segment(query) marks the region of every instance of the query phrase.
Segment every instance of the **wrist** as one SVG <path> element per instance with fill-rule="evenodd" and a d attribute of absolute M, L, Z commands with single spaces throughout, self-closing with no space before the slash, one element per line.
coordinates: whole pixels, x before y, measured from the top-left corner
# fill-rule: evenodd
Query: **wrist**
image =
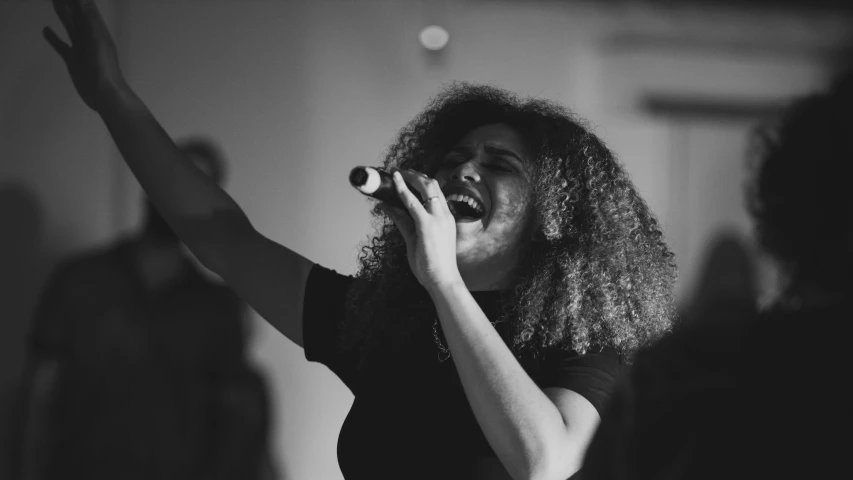
<path fill-rule="evenodd" d="M 97 98 L 96 111 L 103 116 L 108 115 L 117 111 L 124 110 L 139 102 L 139 99 L 127 83 L 122 80 L 119 80 L 108 83 L 99 90 Z"/>
<path fill-rule="evenodd" d="M 445 296 L 460 291 L 467 291 L 467 288 L 461 276 L 457 276 L 441 281 L 433 282 L 426 287 L 428 294 L 434 299 L 440 295 Z"/>

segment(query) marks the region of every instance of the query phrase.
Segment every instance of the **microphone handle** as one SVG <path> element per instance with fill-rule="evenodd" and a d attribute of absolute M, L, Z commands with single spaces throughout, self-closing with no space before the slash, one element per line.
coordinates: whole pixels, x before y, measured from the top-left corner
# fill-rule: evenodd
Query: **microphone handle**
<path fill-rule="evenodd" d="M 372 171 L 369 175 L 374 175 L 378 174 L 378 185 L 373 184 L 377 180 L 367 181 L 361 185 L 357 185 L 353 180 L 356 174 L 352 173 L 350 177 L 354 188 L 365 195 L 394 205 L 405 209 L 397 193 L 392 175 L 384 170 L 370 167 L 356 167 L 353 172 L 362 169 L 366 171 Z M 405 182 L 409 189 L 415 196 L 419 202 L 423 203 L 422 197 L 419 191 L 414 188 L 410 183 Z"/>

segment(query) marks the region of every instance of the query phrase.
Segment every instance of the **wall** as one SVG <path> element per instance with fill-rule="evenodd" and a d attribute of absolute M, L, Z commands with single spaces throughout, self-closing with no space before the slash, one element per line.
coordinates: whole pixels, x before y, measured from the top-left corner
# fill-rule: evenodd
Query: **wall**
<path fill-rule="evenodd" d="M 769 9 L 736 11 L 712 6 L 648 8 L 630 4 L 624 7 L 592 12 L 594 20 L 586 23 L 590 38 L 595 38 L 587 53 L 594 59 L 587 68 L 589 92 L 598 92 L 597 102 L 589 107 L 609 145 L 621 156 L 632 176 L 664 226 L 667 240 L 675 253 L 681 275 L 677 290 L 682 303 L 689 303 L 696 295 L 702 262 L 720 236 L 735 236 L 752 255 L 761 297 L 771 296 L 776 283 L 767 259 L 759 255 L 743 199 L 743 189 L 748 173 L 746 160 L 754 127 L 778 111 L 793 97 L 823 86 L 836 68 L 849 61 L 850 23 L 841 16 Z"/>
<path fill-rule="evenodd" d="M 357 247 L 371 233 L 367 202 L 347 186 L 346 174 L 353 165 L 377 163 L 394 134 L 446 82 L 453 80 L 487 81 L 519 92 L 564 102 L 594 122 L 595 129 L 620 156 L 645 198 L 661 218 L 680 263 L 685 286 L 691 281 L 708 232 L 730 223 L 748 236 L 744 214 L 738 201 L 742 144 L 749 122 L 731 123 L 652 115 L 640 103 L 650 93 L 769 99 L 774 101 L 821 84 L 829 62 L 819 54 L 842 40 L 838 21 L 791 20 L 791 15 L 766 18 L 759 29 L 754 17 L 722 11 L 658 10 L 621 6 L 604 9 L 578 2 L 456 1 L 307 1 L 159 0 L 148 2 L 100 2 L 116 34 L 127 79 L 173 136 L 202 133 L 219 140 L 229 160 L 231 174 L 227 188 L 262 232 L 307 257 L 344 273 L 354 273 Z M 139 188 L 118 158 L 102 125 L 76 98 L 61 65 L 37 35 L 42 23 L 57 24 L 46 2 L 0 4 L 0 59 L 5 66 L 0 81 L 1 110 L 0 225 L 25 223 L 1 255 L 16 267 L 4 275 L 4 312 L 16 312 L 2 326 L 3 377 L 9 386 L 21 363 L 24 325 L 45 270 L 60 255 L 134 229 L 138 220 Z M 270 379 L 275 407 L 274 447 L 284 478 L 340 478 L 335 451 L 336 436 L 353 397 L 325 367 L 305 362 L 302 351 L 256 318 L 253 354 Z M 438 55 L 429 55 L 416 43 L 418 30 L 429 23 L 440 23 L 452 33 L 449 46 Z M 751 56 L 729 45 L 731 39 L 759 46 L 782 39 L 807 50 L 753 48 Z M 709 168 L 716 172 L 715 187 L 702 194 Z"/>
<path fill-rule="evenodd" d="M 69 252 L 99 244 L 114 236 L 112 200 L 115 196 L 116 162 L 108 135 L 96 115 L 87 109 L 76 96 L 61 61 L 42 38 L 40 31 L 45 24 L 57 27 L 49 2 L 0 2 L 0 150 L 0 452 L 5 451 L 11 406 L 24 359 L 27 325 L 39 289 L 55 260 Z M 105 4 L 104 16 L 112 24 L 112 7 Z M 4 471 L 4 456 L 0 454 L 0 472 Z"/>

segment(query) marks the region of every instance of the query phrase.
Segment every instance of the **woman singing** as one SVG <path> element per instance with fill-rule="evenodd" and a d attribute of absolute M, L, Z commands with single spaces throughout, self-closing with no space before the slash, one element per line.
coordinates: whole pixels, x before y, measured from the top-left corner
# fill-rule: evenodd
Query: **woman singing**
<path fill-rule="evenodd" d="M 91 0 L 54 1 L 57 12 L 71 40 L 68 45 L 46 28 L 45 37 L 65 61 L 81 99 L 101 116 L 126 161 L 151 200 L 189 248 L 280 332 L 305 349 L 306 359 L 326 364 L 356 396 L 338 440 L 338 460 L 345 478 L 464 478 L 565 479 L 576 473 L 621 365 L 638 347 L 662 335 L 671 325 L 676 268 L 657 221 L 609 150 L 563 107 L 541 100 L 524 100 L 492 87 L 457 84 L 442 92 L 402 130 L 384 159 L 403 206 L 381 203 L 373 210 L 382 227 L 362 251 L 360 271 L 352 278 L 322 267 L 259 234 L 233 199 L 184 159 L 174 143 L 123 79 L 110 35 Z"/>

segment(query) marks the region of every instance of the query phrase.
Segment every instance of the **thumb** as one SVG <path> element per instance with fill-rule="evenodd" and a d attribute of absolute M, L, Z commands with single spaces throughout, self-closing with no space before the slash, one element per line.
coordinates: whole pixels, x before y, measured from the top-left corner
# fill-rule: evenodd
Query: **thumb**
<path fill-rule="evenodd" d="M 42 31 L 44 37 L 50 45 L 61 57 L 67 64 L 69 59 L 70 46 L 60 39 L 50 27 L 45 27 Z"/>

